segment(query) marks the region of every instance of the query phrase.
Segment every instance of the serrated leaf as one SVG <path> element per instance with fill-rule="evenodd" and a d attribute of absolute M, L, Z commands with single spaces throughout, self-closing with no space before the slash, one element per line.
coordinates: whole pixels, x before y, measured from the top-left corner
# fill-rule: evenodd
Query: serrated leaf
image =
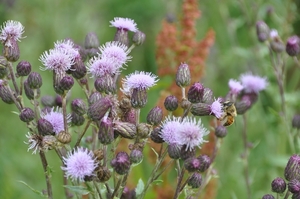
<path fill-rule="evenodd" d="M 136 194 L 139 195 L 143 192 L 144 188 L 144 183 L 140 178 L 138 182 L 138 183 L 135 189 Z"/>
<path fill-rule="evenodd" d="M 42 193 L 42 192 L 37 190 L 33 188 L 25 182 L 23 181 L 17 181 L 23 184 L 33 191 L 35 193 L 42 197 L 47 198 L 49 198 L 47 196 Z"/>
<path fill-rule="evenodd" d="M 65 185 L 64 186 L 64 187 L 69 189 L 70 190 L 74 192 L 82 195 L 86 195 L 90 193 L 90 191 L 86 188 L 88 187 L 79 186 Z"/>

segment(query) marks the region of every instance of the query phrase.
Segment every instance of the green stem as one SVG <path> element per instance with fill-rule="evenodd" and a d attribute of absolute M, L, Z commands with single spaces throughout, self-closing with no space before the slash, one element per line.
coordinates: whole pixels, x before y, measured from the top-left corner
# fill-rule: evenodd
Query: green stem
<path fill-rule="evenodd" d="M 174 197 L 172 198 L 177 199 L 178 199 L 179 196 L 181 192 L 180 193 L 181 188 L 181 184 L 184 176 L 185 170 L 185 169 L 186 168 L 182 167 L 180 174 L 178 178 L 177 185 Z"/>
<path fill-rule="evenodd" d="M 78 147 L 80 143 L 82 138 L 86 132 L 91 123 L 91 121 L 89 120 L 86 125 L 84 129 L 79 136 L 77 140 L 75 146 L 74 144 L 74 148 L 77 148 Z"/>
<path fill-rule="evenodd" d="M 250 179 L 249 178 L 249 166 L 248 162 L 249 150 L 247 136 L 247 121 L 246 114 L 243 114 L 243 120 L 244 122 L 242 134 L 244 147 L 244 152 L 242 156 L 244 164 L 244 174 L 246 186 L 248 199 L 251 199 Z"/>

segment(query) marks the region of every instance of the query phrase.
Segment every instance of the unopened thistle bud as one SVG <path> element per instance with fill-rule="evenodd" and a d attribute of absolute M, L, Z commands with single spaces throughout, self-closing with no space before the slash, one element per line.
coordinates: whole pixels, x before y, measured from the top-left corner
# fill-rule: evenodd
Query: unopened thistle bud
<path fill-rule="evenodd" d="M 266 41 L 269 37 L 269 32 L 270 32 L 269 28 L 266 23 L 262 21 L 258 21 L 256 24 L 256 30 L 257 36 L 259 41 L 262 42 Z"/>
<path fill-rule="evenodd" d="M 95 92 L 91 94 L 88 100 L 89 105 L 91 105 L 98 101 L 102 98 L 102 96 L 99 92 Z"/>
<path fill-rule="evenodd" d="M 116 156 L 111 162 L 111 166 L 114 168 L 115 172 L 119 174 L 119 175 L 123 175 L 127 173 L 128 173 L 128 172 L 130 168 L 130 159 L 127 153 L 125 152 L 119 152 Z"/>
<path fill-rule="evenodd" d="M 98 37 L 97 37 L 96 33 L 92 32 L 90 32 L 86 35 L 85 39 L 84 46 L 86 49 L 97 48 L 100 46 Z"/>
<path fill-rule="evenodd" d="M 31 72 L 28 77 L 27 80 L 27 82 L 30 88 L 33 89 L 37 89 L 41 87 L 42 85 L 42 78 L 40 74 L 36 72 Z"/>
<path fill-rule="evenodd" d="M 67 132 L 63 131 L 62 131 L 58 133 L 57 138 L 58 141 L 63 144 L 67 144 L 71 142 L 71 134 Z"/>
<path fill-rule="evenodd" d="M 274 179 L 271 184 L 272 191 L 278 193 L 283 193 L 286 189 L 286 182 L 284 181 L 285 180 L 279 177 L 278 177 Z"/>
<path fill-rule="evenodd" d="M 78 113 L 72 112 L 71 115 L 71 124 L 75 126 L 80 126 L 84 124 L 85 120 L 84 116 L 80 115 L 76 114 Z"/>
<path fill-rule="evenodd" d="M 109 94 L 110 93 L 115 93 L 116 91 L 116 85 L 113 78 L 109 75 L 106 75 L 100 78 L 97 78 L 94 83 L 95 88 L 98 92 L 103 93 Z"/>
<path fill-rule="evenodd" d="M 180 146 L 177 144 L 170 144 L 168 147 L 168 153 L 170 158 L 175 159 L 179 159 L 180 157 Z"/>
<path fill-rule="evenodd" d="M 74 83 L 74 79 L 70 76 L 65 76 L 60 80 L 59 84 L 59 88 L 62 90 L 67 91 L 71 89 L 73 87 Z"/>
<path fill-rule="evenodd" d="M 24 76 L 28 76 L 30 74 L 31 70 L 31 64 L 27 61 L 21 61 L 17 64 L 16 68 L 16 72 L 17 76 L 21 77 Z"/>
<path fill-rule="evenodd" d="M 190 172 L 194 172 L 200 169 L 200 165 L 201 163 L 199 159 L 192 157 L 193 158 L 189 158 L 184 161 L 184 166 L 186 170 Z"/>
<path fill-rule="evenodd" d="M 102 149 L 98 149 L 93 151 L 94 155 L 98 161 L 101 161 L 104 157 L 104 153 Z"/>
<path fill-rule="evenodd" d="M 285 168 L 285 170 L 284 175 L 286 180 L 291 181 L 292 179 L 296 179 L 296 180 L 300 181 L 300 156 L 295 154 L 291 156 Z"/>
<path fill-rule="evenodd" d="M 106 96 L 97 101 L 93 104 L 89 106 L 87 113 L 87 114 L 92 121 L 99 121 L 103 118 L 107 111 L 112 108 L 112 102 L 110 97 Z"/>
<path fill-rule="evenodd" d="M 182 63 L 179 67 L 176 74 L 176 84 L 180 87 L 185 87 L 189 85 L 190 85 L 191 77 L 191 76 L 190 72 L 189 67 L 186 63 Z"/>
<path fill-rule="evenodd" d="M 209 167 L 211 163 L 211 160 L 209 156 L 205 155 L 201 155 L 196 158 L 199 159 L 201 163 L 200 166 L 199 171 L 201 172 L 205 172 Z"/>
<path fill-rule="evenodd" d="M 99 166 L 96 170 L 96 174 L 100 182 L 105 182 L 109 180 L 111 176 L 111 174 L 110 170 L 106 167 Z"/>
<path fill-rule="evenodd" d="M 225 126 L 221 125 L 220 125 L 216 127 L 215 131 L 215 135 L 219 138 L 224 138 L 227 134 L 227 128 Z"/>
<path fill-rule="evenodd" d="M 148 114 L 147 117 L 147 122 L 148 124 L 155 125 L 155 126 L 161 123 L 161 122 L 163 118 L 163 112 L 161 108 L 157 106 L 153 108 L 152 108 Z"/>
<path fill-rule="evenodd" d="M 74 99 L 71 103 L 71 110 L 79 115 L 84 115 L 86 113 L 88 108 L 87 107 L 86 102 L 85 104 L 84 100 L 77 98 L 79 99 Z"/>
<path fill-rule="evenodd" d="M 293 179 L 289 182 L 288 183 L 288 190 L 292 193 L 299 193 L 300 191 L 300 182 L 298 180 L 294 179 Z"/>
<path fill-rule="evenodd" d="M 237 113 L 237 114 L 241 115 L 239 114 L 244 114 L 246 111 L 250 109 L 252 105 L 250 100 L 243 100 L 236 102 L 235 105 Z"/>
<path fill-rule="evenodd" d="M 3 53 L 4 57 L 6 57 L 7 60 L 12 62 L 16 62 L 18 60 L 20 56 L 20 52 L 18 44 L 16 40 L 11 40 L 10 43 L 12 45 L 4 45 L 3 49 Z"/>
<path fill-rule="evenodd" d="M 137 126 L 137 135 L 141 138 L 147 138 L 151 132 L 152 130 L 152 126 L 148 124 L 144 123 L 139 123 Z"/>
<path fill-rule="evenodd" d="M 4 80 L 0 80 L 0 97 L 2 100 L 4 102 L 8 104 L 10 104 L 14 103 L 13 98 L 9 90 L 7 89 L 6 84 L 7 84 Z"/>
<path fill-rule="evenodd" d="M 8 63 L 7 59 L 3 56 L 0 55 L 0 68 L 6 68 L 8 64 Z"/>
<path fill-rule="evenodd" d="M 286 44 L 286 51 L 288 55 L 293 56 L 297 56 L 300 52 L 300 40 L 298 36 L 296 35 L 289 37 Z"/>
<path fill-rule="evenodd" d="M 278 34 L 277 30 L 271 30 L 270 33 L 270 40 L 271 38 L 270 45 L 272 50 L 277 53 L 280 53 L 285 50 L 285 46 Z"/>
<path fill-rule="evenodd" d="M 194 105 L 193 103 L 190 110 L 193 115 L 198 116 L 206 116 L 211 114 L 211 109 L 210 104 L 200 103 L 195 103 Z"/>
<path fill-rule="evenodd" d="M 104 117 L 101 121 L 99 125 L 98 138 L 100 142 L 101 143 L 105 145 L 111 144 L 114 139 L 114 132 L 112 119 L 108 117 Z"/>
<path fill-rule="evenodd" d="M 178 107 L 178 99 L 173 95 L 171 95 L 167 97 L 166 98 L 164 102 L 164 105 L 167 110 L 170 111 L 175 111 Z"/>
<path fill-rule="evenodd" d="M 38 132 L 42 135 L 55 135 L 55 133 L 52 125 L 48 120 L 41 118 L 40 118 L 37 123 Z"/>
<path fill-rule="evenodd" d="M 187 184 L 193 188 L 199 188 L 201 186 L 202 182 L 202 177 L 200 173 L 195 172 L 195 174 L 194 172 L 190 178 L 189 178 L 187 183 L 189 183 Z"/>
<path fill-rule="evenodd" d="M 136 113 L 135 109 L 132 108 L 129 110 L 123 115 L 122 120 L 122 121 L 127 122 L 134 124 L 136 123 Z"/>
<path fill-rule="evenodd" d="M 150 136 L 151 140 L 156 143 L 162 143 L 165 141 L 161 138 L 160 133 L 161 127 L 156 127 L 151 131 Z"/>
<path fill-rule="evenodd" d="M 87 73 L 87 69 L 82 60 L 78 60 L 80 61 L 76 61 L 74 65 L 72 65 L 71 70 L 72 68 L 71 72 L 71 75 L 76 79 L 82 79 Z"/>
<path fill-rule="evenodd" d="M 146 36 L 145 33 L 144 33 L 140 31 L 136 31 L 133 36 L 132 40 L 135 45 L 138 46 L 143 44 L 145 40 Z"/>
<path fill-rule="evenodd" d="M 209 88 L 204 88 L 202 102 L 203 103 L 211 104 L 214 100 L 213 91 Z"/>
<path fill-rule="evenodd" d="M 295 114 L 292 120 L 292 127 L 295 128 L 300 129 L 300 114 Z"/>
<path fill-rule="evenodd" d="M 24 83 L 24 89 L 26 97 L 30 100 L 33 100 L 34 98 L 34 93 L 33 89 L 30 88 L 27 80 L 25 80 Z M 38 95 L 40 91 L 39 90 L 38 88 Z"/>
<path fill-rule="evenodd" d="M 19 116 L 21 120 L 21 121 L 25 122 L 29 122 L 33 120 L 35 118 L 35 114 L 33 110 L 27 107 L 23 109 L 22 110 Z"/>
<path fill-rule="evenodd" d="M 118 132 L 118 134 L 125 138 L 134 139 L 132 138 L 136 137 L 137 133 L 137 129 L 135 125 L 135 124 L 130 123 L 126 122 L 123 122 L 118 121 L 114 122 L 114 130 Z"/>
<path fill-rule="evenodd" d="M 147 103 L 148 99 L 147 94 L 147 90 L 144 88 L 134 88 L 131 96 L 131 104 L 133 108 L 143 108 Z"/>
<path fill-rule="evenodd" d="M 188 100 L 192 103 L 198 103 L 202 101 L 203 96 L 204 92 L 204 88 L 202 84 L 198 82 L 195 83 L 189 88 L 187 96 Z"/>
<path fill-rule="evenodd" d="M 141 150 L 137 149 L 133 149 L 130 154 L 130 159 L 131 163 L 135 164 L 139 164 L 143 159 L 143 154 Z"/>
<path fill-rule="evenodd" d="M 276 198 L 272 195 L 270 194 L 266 194 L 261 198 L 264 199 L 274 199 Z"/>

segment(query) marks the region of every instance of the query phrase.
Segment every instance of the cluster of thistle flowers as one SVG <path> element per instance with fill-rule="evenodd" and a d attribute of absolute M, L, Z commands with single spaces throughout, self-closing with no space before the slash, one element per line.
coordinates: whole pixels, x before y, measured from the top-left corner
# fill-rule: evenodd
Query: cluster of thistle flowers
<path fill-rule="evenodd" d="M 76 182 L 87 182 L 91 181 L 103 183 L 112 179 L 110 172 L 114 171 L 114 178 L 119 180 L 113 188 L 105 184 L 109 199 L 126 193 L 130 199 L 135 197 L 134 190 L 130 191 L 124 189 L 128 175 L 132 166 L 141 162 L 143 158 L 143 150 L 149 136 L 156 143 L 167 143 L 166 151 L 172 159 L 181 159 L 183 166 L 190 173 L 186 184 L 193 188 L 201 187 L 202 178 L 200 173 L 206 171 L 212 161 L 205 155 L 195 156 L 197 148 L 206 141 L 202 138 L 209 132 L 195 116 L 203 116 L 212 115 L 219 119 L 227 114 L 222 102 L 229 100 L 235 103 L 238 114 L 243 114 L 255 103 L 261 90 L 265 89 L 267 83 L 266 79 L 249 73 L 241 75 L 240 80 L 229 80 L 230 91 L 226 97 L 215 100 L 212 90 L 197 82 L 191 85 L 185 98 L 185 88 L 191 84 L 190 70 L 187 64 L 181 64 L 178 69 L 176 77 L 176 83 L 183 91 L 181 106 L 184 110 L 184 115 L 180 117 L 170 116 L 163 118 L 163 110 L 159 107 L 155 107 L 147 114 L 147 123 L 140 123 L 139 119 L 140 111 L 147 103 L 147 90 L 157 83 L 158 77 L 148 72 L 137 72 L 127 75 L 122 82 L 122 96 L 118 99 L 117 92 L 117 82 L 122 71 L 131 59 L 130 52 L 134 47 L 143 43 L 146 35 L 138 30 L 135 23 L 132 19 L 116 18 L 110 24 L 117 29 L 114 41 L 100 46 L 96 35 L 91 33 L 87 35 L 84 48 L 69 40 L 58 41 L 54 44 L 54 48 L 43 53 L 40 58 L 42 64 L 41 71 L 49 70 L 53 72 L 53 87 L 58 96 L 42 96 L 40 101 L 44 108 L 39 107 L 39 99 L 41 95 L 42 78 L 38 72 L 31 72 L 31 64 L 26 61 L 20 61 L 14 70 L 13 65 L 19 58 L 20 52 L 17 42 L 21 39 L 25 28 L 19 22 L 7 21 L 1 29 L 0 40 L 4 46 L 0 70 L 0 96 L 3 102 L 10 104 L 14 103 L 20 112 L 19 116 L 21 120 L 26 123 L 29 130 L 27 135 L 29 148 L 34 153 L 42 153 L 54 148 L 62 161 L 62 169 L 67 177 Z M 86 100 L 78 98 L 71 101 L 71 113 L 67 113 L 66 105 L 68 96 L 74 84 L 74 78 L 85 92 Z M 166 97 L 164 105 L 166 109 L 171 112 L 175 111 L 178 107 L 178 99 L 173 95 Z M 124 151 L 115 154 L 120 139 L 128 139 L 133 141 L 129 145 L 130 154 Z M 144 189 L 138 193 L 142 198 L 150 185 L 159 175 L 154 172 L 155 176 L 150 176 Z M 217 137 L 224 137 L 227 132 L 226 127 L 220 126 L 216 130 Z M 33 108 L 25 107 L 22 97 L 23 89 L 26 97 L 33 103 Z M 133 43 L 129 48 L 128 31 L 134 32 Z M 92 77 L 95 89 L 89 89 L 88 74 Z M 76 136 L 79 131 L 75 145 L 71 147 L 71 139 Z M 90 126 L 92 130 L 92 136 L 85 134 Z M 178 192 L 182 191 L 182 184 L 178 183 Z M 16 76 L 20 78 L 21 85 L 16 83 Z M 165 156 L 159 154 L 160 164 Z"/>
<path fill-rule="evenodd" d="M 271 190 L 277 195 L 276 199 L 282 196 L 282 198 L 288 198 L 292 193 L 292 199 L 299 199 L 300 197 L 300 156 L 298 155 L 292 155 L 288 161 L 284 171 L 284 175 L 285 179 L 278 177 L 273 180 L 271 184 Z M 271 194 L 267 194 L 262 197 L 262 199 L 274 199 L 276 198 Z"/>

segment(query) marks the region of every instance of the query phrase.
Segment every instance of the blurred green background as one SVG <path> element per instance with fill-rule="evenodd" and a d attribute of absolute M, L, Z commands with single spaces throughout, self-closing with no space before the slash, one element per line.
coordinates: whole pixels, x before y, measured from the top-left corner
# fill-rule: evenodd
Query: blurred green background
<path fill-rule="evenodd" d="M 213 0 L 203 0 L 198 3 L 202 14 L 197 23 L 198 39 L 202 38 L 210 27 L 216 32 L 215 43 L 211 49 L 206 65 L 205 74 L 201 81 L 206 86 L 212 89 L 216 97 L 225 95 L 228 91 L 227 83 L 230 78 L 237 79 L 241 73 L 251 71 L 255 74 L 268 77 L 269 86 L 260 96 L 259 100 L 251 110 L 247 112 L 247 128 L 249 140 L 253 145 L 249 157 L 249 162 L 252 198 L 260 198 L 265 194 L 271 192 L 270 183 L 275 177 L 283 177 L 284 168 L 291 153 L 289 148 L 285 131 L 285 126 L 278 114 L 280 107 L 280 99 L 275 77 L 268 55 L 268 48 L 256 40 L 255 26 L 256 20 L 264 20 L 272 28 L 277 29 L 284 43 L 290 35 L 300 33 L 299 2 L 290 0 L 225 0 L 221 1 Z M 140 30 L 146 33 L 147 37 L 146 42 L 132 52 L 133 59 L 125 73 L 141 70 L 156 72 L 157 68 L 155 57 L 155 39 L 161 27 L 161 21 L 168 15 L 172 15 L 176 18 L 180 18 L 182 1 L 174 0 L 130 0 L 92 1 L 56 0 L 46 1 L 35 0 L 19 1 L 0 0 L 0 22 L 11 20 L 20 21 L 25 27 L 25 37 L 20 44 L 21 55 L 20 60 L 28 60 L 32 65 L 34 71 L 38 71 L 41 64 L 38 60 L 43 52 L 53 47 L 53 42 L 67 38 L 72 38 L 76 43 L 83 44 L 85 36 L 88 32 L 94 32 L 100 37 L 100 44 L 113 39 L 115 30 L 109 27 L 109 21 L 116 17 L 127 17 L 135 20 Z M 19 181 L 24 181 L 36 189 L 41 190 L 46 187 L 41 164 L 38 155 L 33 155 L 27 151 L 28 146 L 24 143 L 27 131 L 26 127 L 12 111 L 16 111 L 15 106 L 4 104 L 1 100 L 0 110 L 0 199 L 24 199 L 40 198 Z M 246 198 L 246 189 L 243 174 L 243 164 L 240 157 L 243 150 L 242 135 L 243 122 L 242 117 L 238 116 L 235 124 L 228 128 L 229 133 L 223 142 L 215 164 L 218 175 L 217 198 L 226 198 L 239 199 Z M 285 82 L 288 120 L 291 121 L 293 114 L 300 110 L 299 97 L 299 71 L 293 63 L 292 59 L 285 56 L 287 73 Z M 54 198 L 62 198 L 61 177 L 60 164 L 53 151 L 47 153 L 53 172 L 53 182 Z M 42 94 L 52 94 L 51 72 L 41 72 L 44 80 Z M 148 107 L 142 111 L 143 119 L 150 108 L 156 103 L 157 89 L 148 94 L 150 98 Z M 145 179 L 147 175 L 137 171 Z M 207 127 L 209 120 L 203 119 Z"/>

